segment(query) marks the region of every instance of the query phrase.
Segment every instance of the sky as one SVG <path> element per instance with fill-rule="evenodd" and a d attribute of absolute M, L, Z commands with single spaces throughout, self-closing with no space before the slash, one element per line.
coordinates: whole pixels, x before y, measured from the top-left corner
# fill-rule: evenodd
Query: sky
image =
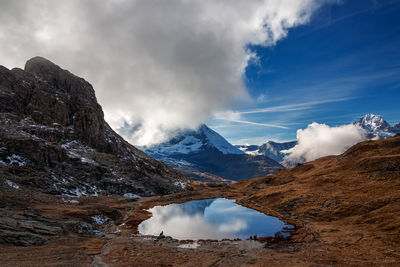
<path fill-rule="evenodd" d="M 235 144 L 260 144 L 269 140 L 282 141 L 296 139 L 297 129 L 303 129 L 313 122 L 336 126 L 348 123 L 368 112 L 382 115 L 390 124 L 399 122 L 400 79 L 399 22 L 400 1 L 383 0 L 217 0 L 213 1 L 159 0 L 116 0 L 112 1 L 88 0 L 53 1 L 49 0 L 0 0 L 0 64 L 8 68 L 23 67 L 28 58 L 41 55 L 93 84 L 99 102 L 103 108 L 106 120 L 129 141 L 135 145 L 148 145 L 167 140 L 179 129 L 197 127 L 204 122 Z"/>
<path fill-rule="evenodd" d="M 290 29 L 288 35 L 271 47 L 251 46 L 251 50 L 259 57 L 258 61 L 247 66 L 244 79 L 251 96 L 257 101 L 253 106 L 233 109 L 231 113 L 222 114 L 216 119 L 208 121 L 209 125 L 235 144 L 261 144 L 268 140 L 284 141 L 296 139 L 296 130 L 305 128 L 313 122 L 322 123 L 334 126 L 348 124 L 367 113 L 372 113 L 380 115 L 391 124 L 400 123 L 400 1 L 386 1 L 352 0 L 333 5 L 326 5 L 314 13 L 309 23 Z M 265 126 L 261 124 L 273 124 L 277 127 Z"/>

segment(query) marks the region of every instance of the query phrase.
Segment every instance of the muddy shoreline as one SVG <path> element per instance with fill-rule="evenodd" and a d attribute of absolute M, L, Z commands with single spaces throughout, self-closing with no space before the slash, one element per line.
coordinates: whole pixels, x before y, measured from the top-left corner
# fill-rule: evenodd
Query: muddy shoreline
<path fill-rule="evenodd" d="M 241 240 L 176 240 L 170 237 L 159 239 L 153 236 L 138 235 L 137 226 L 151 215 L 146 210 L 157 205 L 167 205 L 173 203 L 181 203 L 192 200 L 222 197 L 232 199 L 239 199 L 242 194 L 230 187 L 221 189 L 208 188 L 194 191 L 162 196 L 146 197 L 135 200 L 115 196 L 109 197 L 89 197 L 73 198 L 80 203 L 63 203 L 60 197 L 44 195 L 33 199 L 32 204 L 28 209 L 52 219 L 56 223 L 62 224 L 65 220 L 77 220 L 93 224 L 90 217 L 97 213 L 110 213 L 110 209 L 122 212 L 120 217 L 100 225 L 95 226 L 98 230 L 97 234 L 79 233 L 65 229 L 53 236 L 49 236 L 49 241 L 39 246 L 24 246 L 0 245 L 0 262 L 2 266 L 50 266 L 54 265 L 71 266 L 78 264 L 82 266 L 143 266 L 171 264 L 175 266 L 192 266 L 195 261 L 201 266 L 218 265 L 224 265 L 231 256 L 240 257 L 240 261 L 229 261 L 231 265 L 243 265 L 263 262 L 262 251 L 266 249 L 290 253 L 299 250 L 293 246 L 298 244 L 289 239 L 283 240 L 268 238 L 257 241 Z M 179 248 L 183 244 L 189 244 L 198 243 L 198 248 Z M 14 195 L 8 197 L 22 201 L 25 200 L 23 196 Z M 27 207 L 14 210 L 15 214 L 27 211 Z M 133 250 L 138 252 L 133 254 Z"/>

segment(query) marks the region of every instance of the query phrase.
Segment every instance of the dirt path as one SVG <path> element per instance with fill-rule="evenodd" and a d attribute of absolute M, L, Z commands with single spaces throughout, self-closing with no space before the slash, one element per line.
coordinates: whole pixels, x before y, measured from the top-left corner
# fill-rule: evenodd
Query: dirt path
<path fill-rule="evenodd" d="M 108 267 L 109 265 L 104 262 L 103 263 L 102 256 L 106 255 L 110 252 L 109 248 L 109 244 L 110 240 L 108 240 L 101 249 L 101 253 L 94 256 L 93 257 L 92 265 L 95 267 Z"/>

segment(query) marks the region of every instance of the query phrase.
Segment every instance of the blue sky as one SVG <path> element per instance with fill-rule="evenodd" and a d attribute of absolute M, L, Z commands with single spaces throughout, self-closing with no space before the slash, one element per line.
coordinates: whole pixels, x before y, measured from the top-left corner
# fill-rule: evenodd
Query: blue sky
<path fill-rule="evenodd" d="M 391 125 L 400 122 L 400 15 L 400 1 L 357 0 L 355 1 L 345 1 L 337 5 L 326 5 L 316 12 L 308 24 L 291 29 L 287 37 L 281 40 L 273 47 L 252 46 L 247 48 L 256 53 L 259 60 L 251 63 L 247 68 L 243 79 L 251 95 L 256 100 L 250 105 L 232 110 L 246 123 L 217 119 L 208 122 L 207 124 L 234 144 L 260 144 L 270 140 L 282 141 L 295 139 L 297 129 L 306 127 L 313 122 L 325 123 L 332 126 L 347 124 L 367 113 L 381 114 Z"/>

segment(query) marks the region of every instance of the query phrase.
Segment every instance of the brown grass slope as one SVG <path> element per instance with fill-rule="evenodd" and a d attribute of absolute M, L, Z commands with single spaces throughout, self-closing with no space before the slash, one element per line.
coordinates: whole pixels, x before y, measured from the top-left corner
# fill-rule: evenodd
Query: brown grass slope
<path fill-rule="evenodd" d="M 324 157 L 317 160 L 300 165 L 294 168 L 281 170 L 276 174 L 244 181 L 238 183 L 234 186 L 245 194 L 239 202 L 266 212 L 271 209 L 281 214 L 281 217 L 292 222 L 298 226 L 304 226 L 302 230 L 312 234 L 312 239 L 308 234 L 308 239 L 317 241 L 321 250 L 326 246 L 326 251 L 322 252 L 324 261 L 331 259 L 329 263 L 344 262 L 356 264 L 352 260 L 356 259 L 365 264 L 400 263 L 400 134 L 395 137 L 377 141 L 368 141 L 357 144 L 341 155 Z M 304 241 L 305 234 L 298 230 L 293 237 L 294 241 Z"/>
<path fill-rule="evenodd" d="M 28 194 L 0 191 L 0 229 L 8 239 L 16 237 L 9 232 L 16 232 L 20 242 L 38 241 L 35 245 L 24 244 L 18 245 L 0 244 L 0 266 L 107 266 L 156 266 L 358 266 L 400 266 L 400 136 L 386 140 L 363 142 L 351 148 L 342 155 L 322 158 L 291 169 L 282 170 L 276 174 L 240 182 L 233 185 L 222 184 L 213 186 L 198 182 L 192 184 L 195 190 L 160 196 L 144 197 L 137 200 L 114 196 L 84 197 L 76 198 L 80 203 L 69 203 L 56 196 L 32 191 Z M 218 197 L 234 198 L 240 204 L 280 218 L 297 226 L 290 238 L 285 240 L 273 239 L 254 247 L 252 241 L 199 241 L 200 246 L 196 249 L 182 249 L 177 246 L 192 241 L 179 241 L 168 238 L 160 240 L 146 236 L 137 235 L 137 225 L 149 216 L 147 209 L 156 205 L 185 202 L 191 200 Z M 107 216 L 110 220 L 102 225 L 95 225 L 91 218 L 94 214 Z M 39 235 L 47 240 L 40 246 Z M 98 230 L 99 234 L 93 234 L 93 230 Z"/>

